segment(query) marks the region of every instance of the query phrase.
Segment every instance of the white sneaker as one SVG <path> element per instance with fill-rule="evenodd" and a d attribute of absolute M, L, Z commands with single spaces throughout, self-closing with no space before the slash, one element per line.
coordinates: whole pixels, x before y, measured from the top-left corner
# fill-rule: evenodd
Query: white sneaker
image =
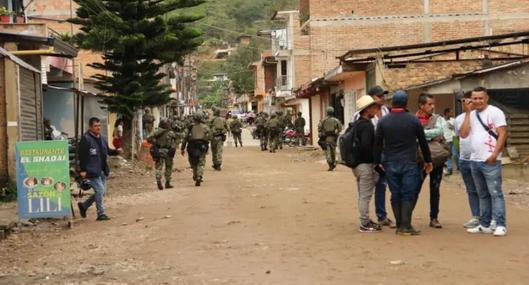
<path fill-rule="evenodd" d="M 493 235 L 496 237 L 500 237 L 505 236 L 507 235 L 507 231 L 506 227 L 502 226 L 497 226 L 495 230 L 494 231 Z"/>
<path fill-rule="evenodd" d="M 497 222 L 495 220 L 491 220 L 490 227 L 493 231 L 495 230 L 497 226 Z"/>
<path fill-rule="evenodd" d="M 484 227 L 480 225 L 477 226 L 473 228 L 467 229 L 467 232 L 470 233 L 475 234 L 479 233 L 488 234 L 492 234 L 493 232 L 493 230 L 489 227 Z"/>
<path fill-rule="evenodd" d="M 476 227 L 480 224 L 480 221 L 478 217 L 474 217 L 471 219 L 463 225 L 465 229 L 466 228 L 468 229 Z"/>

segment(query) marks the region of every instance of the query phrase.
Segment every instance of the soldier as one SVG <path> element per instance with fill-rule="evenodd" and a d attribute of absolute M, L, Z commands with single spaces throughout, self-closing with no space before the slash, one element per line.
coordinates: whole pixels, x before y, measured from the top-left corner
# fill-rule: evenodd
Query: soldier
<path fill-rule="evenodd" d="M 279 123 L 279 125 L 278 127 L 280 130 L 278 134 L 277 141 L 278 148 L 282 150 L 283 148 L 283 144 L 284 136 L 283 132 L 285 128 L 286 125 L 284 117 L 282 111 L 277 111 L 276 114 L 277 119 Z"/>
<path fill-rule="evenodd" d="M 333 171 L 336 167 L 336 153 L 337 139 L 342 129 L 342 126 L 339 120 L 333 117 L 334 111 L 334 107 L 327 107 L 327 117 L 321 121 L 318 127 L 318 131 L 320 135 L 325 137 L 326 151 L 326 157 L 329 167 L 328 171 Z"/>
<path fill-rule="evenodd" d="M 221 171 L 222 159 L 223 145 L 226 138 L 227 129 L 228 129 L 225 119 L 220 116 L 220 110 L 216 108 L 214 110 L 214 115 L 210 123 L 210 128 L 212 133 L 211 146 L 212 152 L 213 168 L 218 171 Z"/>
<path fill-rule="evenodd" d="M 144 131 L 145 131 L 147 136 L 151 134 L 153 130 L 155 118 L 154 117 L 150 112 L 150 109 L 146 108 L 145 108 L 143 116 L 143 125 Z"/>
<path fill-rule="evenodd" d="M 235 147 L 237 147 L 239 141 L 240 146 L 243 147 L 242 142 L 241 133 L 242 135 L 242 125 L 240 121 L 240 120 L 237 119 L 237 116 L 233 115 L 235 116 L 232 117 L 233 119 L 230 123 L 229 127 L 233 136 Z"/>
<path fill-rule="evenodd" d="M 278 146 L 278 140 L 282 131 L 280 125 L 281 127 L 280 121 L 277 116 L 277 114 L 272 114 L 271 118 L 268 120 L 267 125 L 267 129 L 269 136 L 269 141 L 270 151 L 271 153 L 275 153 Z"/>
<path fill-rule="evenodd" d="M 300 111 L 294 123 L 294 127 L 296 132 L 297 138 L 297 145 L 301 145 L 302 143 L 304 146 L 305 130 L 306 120 L 302 117 L 302 113 Z"/>
<path fill-rule="evenodd" d="M 185 123 L 183 119 L 175 114 L 173 117 L 171 124 L 171 128 L 173 132 L 174 132 L 176 136 L 175 145 L 178 148 L 181 143 L 183 139 L 185 127 Z"/>
<path fill-rule="evenodd" d="M 181 153 L 184 157 L 186 148 L 187 148 L 189 162 L 193 170 L 193 179 L 195 182 L 195 186 L 199 187 L 203 179 L 204 167 L 211 137 L 211 132 L 208 126 L 203 123 L 203 115 L 200 113 L 196 113 L 193 117 L 193 122 L 186 131 L 181 147 Z"/>
<path fill-rule="evenodd" d="M 261 113 L 260 113 L 255 122 L 257 130 L 257 134 L 260 141 L 261 151 L 265 151 L 267 150 L 268 138 L 266 126 L 267 122 L 267 114 L 263 112 Z"/>
<path fill-rule="evenodd" d="M 152 144 L 151 149 L 151 154 L 155 162 L 157 187 L 158 186 L 159 191 L 164 189 L 161 181 L 164 164 L 165 166 L 165 189 L 174 188 L 171 184 L 171 179 L 173 164 L 173 160 L 176 152 L 175 143 L 176 136 L 170 127 L 170 122 L 166 119 L 162 119 L 158 129 L 150 134 L 146 141 Z"/>

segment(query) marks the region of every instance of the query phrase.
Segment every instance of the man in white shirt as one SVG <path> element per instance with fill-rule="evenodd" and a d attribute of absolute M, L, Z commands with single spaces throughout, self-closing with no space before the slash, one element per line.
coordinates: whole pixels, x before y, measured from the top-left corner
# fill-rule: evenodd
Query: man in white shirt
<path fill-rule="evenodd" d="M 489 97 L 486 89 L 482 87 L 478 87 L 473 90 L 471 97 L 473 106 L 475 110 L 473 111 L 468 107 L 469 103 L 464 104 L 465 113 L 465 117 L 460 130 L 460 134 L 462 138 L 470 137 L 472 153 L 470 157 L 472 174 L 480 200 L 480 207 L 481 213 L 479 226 L 466 230 L 470 233 L 494 233 L 494 236 L 505 236 L 507 232 L 505 217 L 505 202 L 502 190 L 501 161 L 501 155 L 505 145 L 507 137 L 506 121 L 504 113 L 498 108 L 488 104 Z M 495 231 L 490 226 L 493 216 L 497 224 Z"/>
<path fill-rule="evenodd" d="M 459 160 L 458 167 L 465 185 L 468 197 L 472 218 L 462 226 L 468 229 L 477 227 L 480 223 L 480 215 L 479 198 L 475 184 L 472 176 L 471 165 L 471 157 L 472 149 L 470 139 L 469 137 L 465 138 L 459 137 Z M 461 102 L 463 108 L 469 108 L 471 112 L 473 109 L 471 98 L 471 90 L 460 95 L 457 100 Z M 465 118 L 466 113 L 464 110 L 455 120 L 454 124 L 456 136 L 460 136 L 459 132 Z"/>

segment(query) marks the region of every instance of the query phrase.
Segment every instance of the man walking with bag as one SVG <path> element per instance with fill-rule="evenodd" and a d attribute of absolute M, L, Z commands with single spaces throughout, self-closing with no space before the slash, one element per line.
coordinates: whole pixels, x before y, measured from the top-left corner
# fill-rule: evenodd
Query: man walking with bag
<path fill-rule="evenodd" d="M 165 181 L 165 188 L 168 189 L 173 188 L 171 181 L 174 157 L 176 153 L 176 134 L 171 129 L 170 122 L 166 119 L 162 119 L 159 125 L 159 128 L 152 132 L 146 140 L 151 144 L 151 155 L 155 163 L 155 168 L 156 170 L 155 175 L 158 189 L 163 190 L 164 188 L 161 180 L 162 178 L 162 173 L 164 173 Z M 164 170 L 165 165 L 165 172 Z"/>
<path fill-rule="evenodd" d="M 211 145 L 212 153 L 213 168 L 218 171 L 221 171 L 222 162 L 223 146 L 226 139 L 226 135 L 228 130 L 228 127 L 225 119 L 220 116 L 220 110 L 216 108 L 214 110 L 214 115 L 211 121 L 210 126 L 212 133 Z"/>
<path fill-rule="evenodd" d="M 206 157 L 209 147 L 209 142 L 211 138 L 211 132 L 207 125 L 203 123 L 203 116 L 198 112 L 193 115 L 193 122 L 186 131 L 184 139 L 181 145 L 181 153 L 184 157 L 186 149 L 188 154 L 188 159 L 193 171 L 193 179 L 195 182 L 195 186 L 200 186 L 203 180 L 203 176 Z"/>
<path fill-rule="evenodd" d="M 103 198 L 107 190 L 106 185 L 106 181 L 110 171 L 107 159 L 108 155 L 117 155 L 123 151 L 121 149 L 113 150 L 109 148 L 106 138 L 101 135 L 101 123 L 100 119 L 94 117 L 89 119 L 89 130 L 83 136 L 79 144 L 78 152 L 80 167 L 80 176 L 84 179 L 88 179 L 95 193 L 90 196 L 84 203 L 78 203 L 81 217 L 86 218 L 86 213 L 95 201 L 97 210 L 97 221 L 111 220 L 105 213 L 103 202 Z"/>

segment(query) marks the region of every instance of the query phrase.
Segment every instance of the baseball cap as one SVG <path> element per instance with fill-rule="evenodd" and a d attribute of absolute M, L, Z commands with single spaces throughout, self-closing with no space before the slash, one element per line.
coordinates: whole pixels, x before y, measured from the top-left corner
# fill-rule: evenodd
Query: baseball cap
<path fill-rule="evenodd" d="M 371 96 L 382 96 L 389 93 L 387 92 L 389 91 L 384 90 L 382 87 L 377 85 L 369 89 L 367 93 Z"/>
<path fill-rule="evenodd" d="M 407 104 L 408 98 L 408 96 L 406 92 L 402 90 L 397 90 L 399 91 L 396 91 L 392 98 L 393 105 L 394 104 Z"/>

